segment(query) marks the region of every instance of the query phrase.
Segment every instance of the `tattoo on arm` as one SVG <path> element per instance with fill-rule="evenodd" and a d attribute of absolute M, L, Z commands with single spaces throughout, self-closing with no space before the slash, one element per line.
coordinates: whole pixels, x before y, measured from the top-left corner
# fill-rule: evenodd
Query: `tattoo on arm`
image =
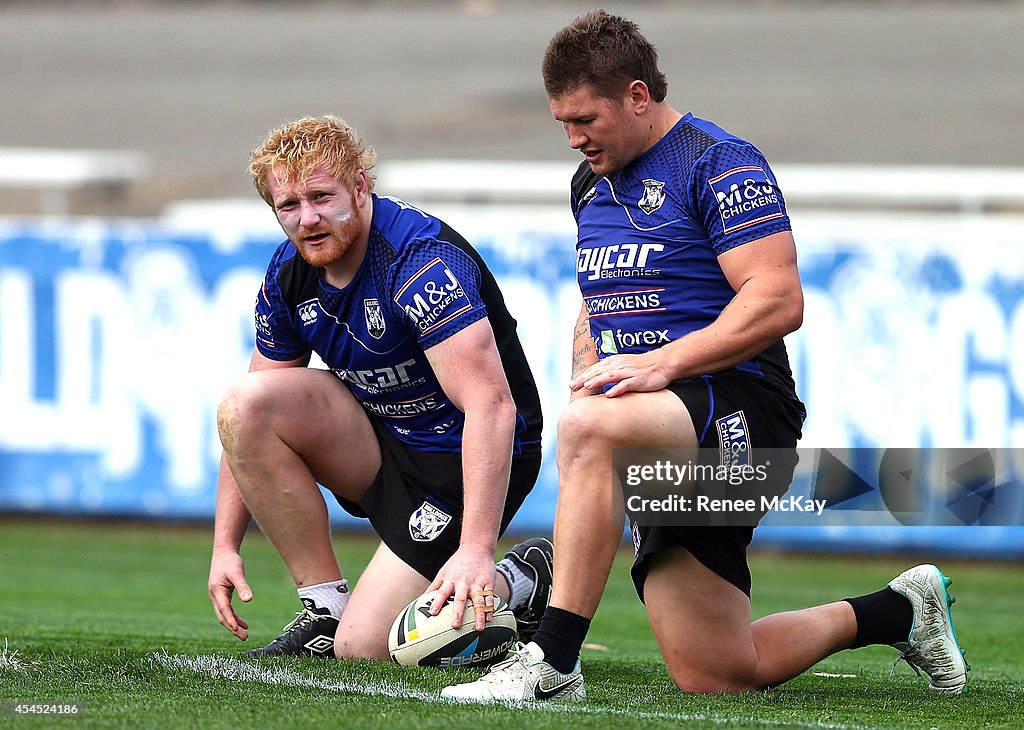
<path fill-rule="evenodd" d="M 586 357 L 594 349 L 588 342 L 581 347 L 574 351 L 572 361 L 572 377 L 576 377 L 581 372 L 590 364 L 590 358 Z"/>
<path fill-rule="evenodd" d="M 590 331 L 589 320 L 585 313 L 581 312 L 573 337 L 572 375 L 573 379 L 597 360 L 594 342 Z"/>

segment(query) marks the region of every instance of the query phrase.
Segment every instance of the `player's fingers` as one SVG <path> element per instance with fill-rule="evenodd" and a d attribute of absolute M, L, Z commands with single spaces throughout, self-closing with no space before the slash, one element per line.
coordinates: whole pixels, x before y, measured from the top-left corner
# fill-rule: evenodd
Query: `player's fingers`
<path fill-rule="evenodd" d="M 252 592 L 245 580 L 242 578 L 235 582 L 239 598 L 244 602 L 248 602 L 252 600 Z"/>
<path fill-rule="evenodd" d="M 218 621 L 230 632 L 244 641 L 247 637 L 247 623 L 238 616 L 231 603 L 232 590 L 229 586 L 221 585 L 216 585 L 210 588 L 210 596 Z M 251 599 L 251 591 L 248 591 L 249 599 Z"/>
<path fill-rule="evenodd" d="M 234 617 L 237 627 L 235 634 L 239 639 L 243 641 L 247 640 L 247 632 L 248 626 L 247 622 L 235 613 Z"/>
<path fill-rule="evenodd" d="M 432 602 L 430 611 L 432 615 L 437 615 L 446 603 L 448 599 L 454 592 L 455 585 L 450 579 L 445 579 L 435 591 L 436 595 Z"/>
<path fill-rule="evenodd" d="M 493 598 L 493 590 L 489 589 L 474 591 L 470 594 L 471 601 L 475 614 L 475 628 L 478 632 L 483 631 L 488 621 L 492 618 L 494 609 Z"/>
<path fill-rule="evenodd" d="M 452 628 L 458 628 L 462 626 L 463 618 L 465 613 L 468 594 L 468 587 L 465 583 L 460 581 L 456 588 L 454 595 Z"/>
<path fill-rule="evenodd" d="M 589 374 L 585 371 L 581 376 L 584 387 L 590 390 L 598 389 L 607 384 L 617 382 L 630 376 L 631 370 L 625 362 L 607 360 L 591 366 Z"/>
<path fill-rule="evenodd" d="M 236 627 L 228 616 L 224 614 L 219 607 L 215 606 L 214 609 L 218 622 L 230 632 L 235 633 Z"/>
<path fill-rule="evenodd" d="M 232 634 L 244 641 L 247 637 L 246 629 L 248 628 L 247 624 L 238 616 L 230 606 L 225 609 L 218 610 L 218 619 L 223 626 Z"/>
<path fill-rule="evenodd" d="M 598 362 L 589 366 L 572 378 L 570 382 L 570 388 L 574 391 L 584 387 L 584 383 L 595 376 L 600 373 L 605 366 L 603 362 Z"/>
<path fill-rule="evenodd" d="M 241 639 L 244 641 L 247 635 L 245 630 L 247 626 L 241 626 L 245 623 L 235 614 L 233 610 L 229 608 L 225 611 L 217 611 L 218 620 L 229 632 Z"/>
<path fill-rule="evenodd" d="M 604 385 L 617 382 L 618 378 L 612 374 L 604 374 L 592 378 L 584 383 L 584 388 L 588 390 L 600 390 Z"/>
<path fill-rule="evenodd" d="M 470 600 L 474 614 L 474 624 L 476 632 L 482 631 L 485 626 L 486 620 L 486 609 L 484 596 L 481 591 L 472 591 Z"/>
<path fill-rule="evenodd" d="M 606 397 L 612 398 L 634 390 L 633 386 L 634 380 L 630 377 L 626 377 L 625 379 L 621 380 L 605 392 Z"/>
<path fill-rule="evenodd" d="M 233 618 L 234 613 L 231 607 L 230 597 L 224 587 L 210 588 L 210 597 L 214 610 L 219 622 L 230 631 L 234 632 L 236 628 Z"/>

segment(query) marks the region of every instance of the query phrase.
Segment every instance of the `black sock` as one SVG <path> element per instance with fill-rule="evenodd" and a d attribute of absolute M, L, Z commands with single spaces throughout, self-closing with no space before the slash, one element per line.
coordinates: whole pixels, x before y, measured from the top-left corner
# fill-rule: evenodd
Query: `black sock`
<path fill-rule="evenodd" d="M 544 651 L 545 659 L 554 669 L 565 675 L 573 670 L 580 653 L 582 645 L 590 626 L 591 620 L 577 614 L 554 607 L 547 607 L 533 641 Z"/>
<path fill-rule="evenodd" d="M 913 609 L 909 599 L 887 587 L 874 593 L 858 597 L 845 599 L 853 608 L 857 622 L 857 633 L 854 643 L 849 648 L 854 649 L 873 644 L 891 644 L 907 641 L 913 622 Z"/>

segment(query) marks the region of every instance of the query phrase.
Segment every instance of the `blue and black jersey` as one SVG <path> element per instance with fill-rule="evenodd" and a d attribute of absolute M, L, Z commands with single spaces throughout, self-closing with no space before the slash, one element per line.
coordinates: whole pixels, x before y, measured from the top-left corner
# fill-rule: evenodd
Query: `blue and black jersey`
<path fill-rule="evenodd" d="M 599 357 L 647 352 L 711 324 L 735 295 L 716 258 L 734 247 L 791 228 L 784 201 L 766 159 L 753 145 L 687 113 L 658 143 L 624 168 L 605 177 L 597 176 L 584 161 L 573 178 L 571 204 L 578 226 L 577 275 Z M 797 398 L 784 343 L 780 340 L 750 360 L 737 364 L 733 369 L 753 374 L 786 396 Z"/>
<path fill-rule="evenodd" d="M 313 351 L 346 384 L 368 413 L 380 418 L 400 440 L 413 450 L 450 453 L 461 452 L 464 416 L 446 396 L 423 352 L 485 316 L 489 319 L 506 376 L 517 407 L 514 453 L 538 449 L 541 436 L 541 410 L 537 388 L 516 333 L 516 322 L 509 314 L 498 286 L 478 253 L 456 232 L 441 221 L 397 199 L 374 195 L 372 222 L 366 254 L 356 276 L 341 290 L 321 280 L 318 269 L 305 262 L 290 241 L 282 242 L 273 257 L 257 300 L 255 313 L 257 348 L 267 358 L 283 361 L 297 359 Z"/>

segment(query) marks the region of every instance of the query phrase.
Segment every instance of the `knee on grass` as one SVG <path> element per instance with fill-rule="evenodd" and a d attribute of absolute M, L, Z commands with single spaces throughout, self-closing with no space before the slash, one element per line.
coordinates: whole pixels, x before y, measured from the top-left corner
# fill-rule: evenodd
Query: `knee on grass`
<path fill-rule="evenodd" d="M 334 654 L 337 659 L 347 660 L 354 659 L 388 659 L 389 657 L 386 646 L 370 641 L 360 641 L 357 637 L 347 636 L 342 638 L 340 631 L 334 642 Z"/>
<path fill-rule="evenodd" d="M 736 668 L 733 672 L 710 674 L 692 667 L 676 664 L 667 666 L 669 676 L 680 690 L 685 693 L 716 694 L 743 692 L 759 688 L 756 677 L 756 672 L 747 670 L 743 668 Z"/>

